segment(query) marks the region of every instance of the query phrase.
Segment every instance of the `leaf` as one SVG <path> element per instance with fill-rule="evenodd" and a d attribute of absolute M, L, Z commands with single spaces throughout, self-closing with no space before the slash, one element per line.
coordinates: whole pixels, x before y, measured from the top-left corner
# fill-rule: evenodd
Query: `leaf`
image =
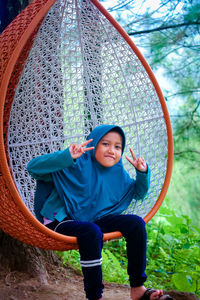
<path fill-rule="evenodd" d="M 200 228 L 196 227 L 198 226 L 193 226 L 193 229 L 196 231 L 198 231 L 196 232 L 200 234 Z"/>
<path fill-rule="evenodd" d="M 192 280 L 191 276 L 187 275 L 186 277 L 190 285 L 192 285 Z"/>
<path fill-rule="evenodd" d="M 160 251 L 161 255 L 165 258 L 168 258 L 168 255 L 162 247 L 160 247 Z"/>
<path fill-rule="evenodd" d="M 187 243 L 182 246 L 184 249 L 190 249 L 190 245 L 191 247 L 190 243 Z"/>
<path fill-rule="evenodd" d="M 199 271 L 200 273 L 200 266 L 198 264 L 196 267 L 196 271 Z"/>
<path fill-rule="evenodd" d="M 196 287 L 195 282 L 192 278 L 191 276 L 186 273 L 176 273 L 172 275 L 172 280 L 176 288 L 180 291 L 191 292 L 195 292 Z"/>
<path fill-rule="evenodd" d="M 185 226 L 181 226 L 180 231 L 180 232 L 184 234 L 188 234 L 189 232 L 187 227 Z"/>

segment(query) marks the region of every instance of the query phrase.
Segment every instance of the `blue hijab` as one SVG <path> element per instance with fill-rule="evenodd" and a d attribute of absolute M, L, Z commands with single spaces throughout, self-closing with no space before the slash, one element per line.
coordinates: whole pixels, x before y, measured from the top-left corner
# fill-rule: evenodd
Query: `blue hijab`
<path fill-rule="evenodd" d="M 111 214 L 120 214 L 128 207 L 133 198 L 134 184 L 135 182 L 129 175 L 123 167 L 122 157 L 118 163 L 111 167 L 103 167 L 95 158 L 95 149 L 98 143 L 104 135 L 111 131 L 117 131 L 122 137 L 122 154 L 125 147 L 125 135 L 123 131 L 119 126 L 111 125 L 102 125 L 95 128 L 89 135 L 87 139 L 93 139 L 92 143 L 89 143 L 88 147 L 95 146 L 94 150 L 88 151 L 79 158 L 76 161 L 72 166 L 56 172 L 52 174 L 54 184 L 61 199 L 63 199 L 66 205 L 66 209 L 68 216 L 72 219 L 82 221 L 94 221 L 104 216 Z"/>

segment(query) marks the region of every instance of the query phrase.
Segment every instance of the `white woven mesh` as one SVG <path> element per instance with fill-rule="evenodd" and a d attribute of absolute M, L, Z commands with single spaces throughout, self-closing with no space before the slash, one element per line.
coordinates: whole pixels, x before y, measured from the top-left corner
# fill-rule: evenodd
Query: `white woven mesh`
<path fill-rule="evenodd" d="M 151 81 L 140 61 L 122 37 L 110 23 L 97 9 L 90 1 L 58 0 L 50 10 L 42 24 L 26 63 L 17 88 L 11 111 L 8 136 L 9 142 L 9 154 L 15 182 L 23 200 L 29 209 L 33 212 L 33 199 L 35 184 L 26 171 L 26 165 L 33 157 L 67 147 L 73 142 L 82 142 L 89 133 L 91 129 L 100 124 L 116 124 L 122 127 L 126 133 L 127 143 L 125 154 L 129 154 L 129 145 L 133 148 L 136 156 L 143 155 L 151 169 L 152 175 L 150 192 L 143 202 L 133 200 L 127 212 L 136 213 L 143 217 L 149 212 L 154 205 L 162 188 L 166 172 L 167 152 L 167 137 L 165 121 L 159 100 Z M 125 168 L 134 176 L 135 172 L 130 164 L 124 159 Z"/>

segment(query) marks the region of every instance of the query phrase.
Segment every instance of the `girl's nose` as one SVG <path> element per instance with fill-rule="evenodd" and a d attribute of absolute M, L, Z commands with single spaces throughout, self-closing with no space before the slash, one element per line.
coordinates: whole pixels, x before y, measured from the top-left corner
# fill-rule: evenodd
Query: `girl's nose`
<path fill-rule="evenodd" d="M 109 147 L 109 153 L 114 153 L 114 151 L 113 147 Z"/>

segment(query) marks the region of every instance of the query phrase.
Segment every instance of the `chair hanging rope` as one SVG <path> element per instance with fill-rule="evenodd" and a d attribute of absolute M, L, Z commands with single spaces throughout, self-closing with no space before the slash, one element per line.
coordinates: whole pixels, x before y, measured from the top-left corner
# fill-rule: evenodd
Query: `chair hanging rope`
<path fill-rule="evenodd" d="M 1 93 L 0 97 L 1 109 L 0 120 L 1 124 L 0 143 L 1 172 L 0 181 L 1 196 L 0 203 L 0 228 L 12 236 L 26 243 L 46 249 L 64 250 L 77 248 L 76 238 L 61 235 L 50 230 L 41 224 L 34 216 L 33 201 L 35 183 L 27 173 L 26 168 L 28 161 L 39 155 L 64 149 L 71 143 L 83 141 L 92 129 L 101 124 L 116 124 L 122 127 L 126 134 L 127 140 L 127 149 L 132 146 L 136 155 L 143 155 L 150 166 L 152 176 L 150 191 L 143 201 L 133 201 L 125 213 L 139 214 L 147 223 L 160 207 L 167 190 L 172 172 L 173 144 L 171 126 L 164 98 L 156 80 L 148 64 L 130 38 L 97 0 L 36 0 L 27 7 L 6 29 L 0 37 L 0 52 L 1 58 L 0 75 Z M 121 236 L 120 232 L 104 234 L 104 241 Z M 124 160 L 124 165 L 129 172 L 133 172 L 132 168 Z"/>

